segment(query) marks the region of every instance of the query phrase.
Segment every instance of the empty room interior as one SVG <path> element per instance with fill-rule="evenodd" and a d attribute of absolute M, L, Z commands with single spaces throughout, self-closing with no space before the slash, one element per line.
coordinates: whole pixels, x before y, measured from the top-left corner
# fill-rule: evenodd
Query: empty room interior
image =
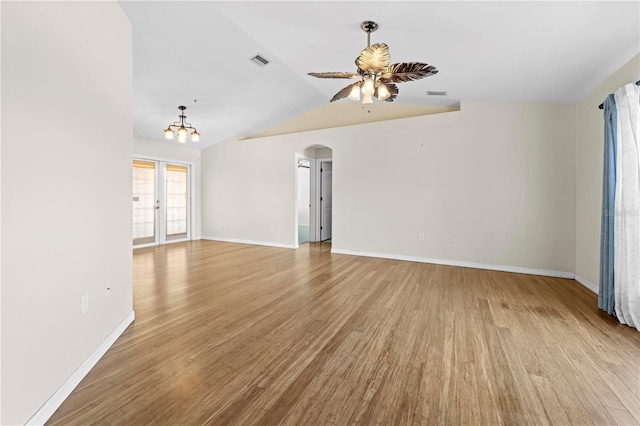
<path fill-rule="evenodd" d="M 5 425 L 352 425 L 546 425 L 640 425 L 640 112 L 640 1 L 343 1 L 1 1 L 0 6 L 1 75 L 0 208 L 0 424 Z"/>

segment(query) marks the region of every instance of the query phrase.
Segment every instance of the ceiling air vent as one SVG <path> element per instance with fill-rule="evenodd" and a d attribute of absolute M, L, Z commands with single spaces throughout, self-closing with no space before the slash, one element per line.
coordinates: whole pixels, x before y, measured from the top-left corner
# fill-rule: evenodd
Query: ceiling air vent
<path fill-rule="evenodd" d="M 269 60 L 268 60 L 260 55 L 261 54 L 256 54 L 254 57 L 250 58 L 251 61 L 261 67 L 266 66 L 268 63 L 269 65 Z"/>
<path fill-rule="evenodd" d="M 427 96 L 447 96 L 447 92 L 445 91 L 427 91 Z"/>

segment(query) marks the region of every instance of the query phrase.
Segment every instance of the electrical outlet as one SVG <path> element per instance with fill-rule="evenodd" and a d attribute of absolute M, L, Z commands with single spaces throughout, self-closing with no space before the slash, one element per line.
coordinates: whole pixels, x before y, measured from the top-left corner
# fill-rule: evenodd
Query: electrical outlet
<path fill-rule="evenodd" d="M 425 235 L 424 233 L 420 233 L 419 236 L 419 240 L 424 241 L 425 239 Z"/>
<path fill-rule="evenodd" d="M 451 243 L 451 238 L 450 236 L 446 236 L 445 239 L 447 243 Z"/>
<path fill-rule="evenodd" d="M 108 297 L 110 294 L 111 290 L 111 286 L 110 281 L 106 281 L 105 284 L 105 297 Z"/>
<path fill-rule="evenodd" d="M 86 294 L 82 296 L 81 305 L 81 312 L 83 315 L 88 311 L 89 307 L 89 296 L 90 295 Z"/>

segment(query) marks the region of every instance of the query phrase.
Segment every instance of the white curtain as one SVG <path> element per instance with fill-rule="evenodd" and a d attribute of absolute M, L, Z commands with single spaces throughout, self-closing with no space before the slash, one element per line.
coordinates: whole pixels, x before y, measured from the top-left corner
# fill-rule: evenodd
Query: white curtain
<path fill-rule="evenodd" d="M 634 84 L 628 84 L 615 91 L 615 99 L 617 110 L 617 142 L 614 241 L 615 311 L 616 315 L 621 323 L 640 329 L 640 141 L 638 137 L 638 129 L 640 118 L 640 87 Z"/>

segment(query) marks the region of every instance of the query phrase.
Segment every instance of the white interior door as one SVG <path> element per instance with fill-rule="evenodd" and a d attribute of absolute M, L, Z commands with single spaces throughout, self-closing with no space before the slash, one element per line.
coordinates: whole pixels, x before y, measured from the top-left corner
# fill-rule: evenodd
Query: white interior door
<path fill-rule="evenodd" d="M 134 246 L 149 245 L 158 244 L 158 211 L 159 207 L 157 178 L 158 172 L 158 165 L 156 161 L 137 160 L 133 160 L 133 226 L 132 233 Z"/>
<path fill-rule="evenodd" d="M 190 166 L 160 161 L 133 159 L 133 247 L 142 247 L 190 239 Z"/>
<path fill-rule="evenodd" d="M 322 161 L 320 171 L 320 213 L 321 220 L 320 227 L 320 240 L 323 241 L 330 240 L 332 233 L 332 161 Z"/>

